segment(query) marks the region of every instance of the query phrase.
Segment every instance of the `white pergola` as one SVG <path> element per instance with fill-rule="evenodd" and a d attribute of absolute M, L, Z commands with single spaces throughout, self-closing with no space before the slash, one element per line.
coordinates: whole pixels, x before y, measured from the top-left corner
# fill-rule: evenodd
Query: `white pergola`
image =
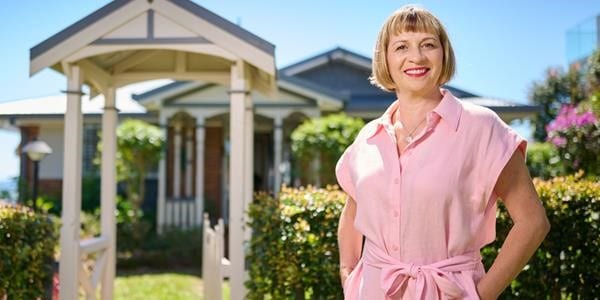
<path fill-rule="evenodd" d="M 49 67 L 67 76 L 67 108 L 64 119 L 64 155 L 60 269 L 60 299 L 77 299 L 80 284 L 89 300 L 95 298 L 99 282 L 102 299 L 112 299 L 115 273 L 116 229 L 115 217 L 116 177 L 115 161 L 118 114 L 115 92 L 117 88 L 136 82 L 162 78 L 209 82 L 228 86 L 230 101 L 230 210 L 229 245 L 231 299 L 243 299 L 245 294 L 244 242 L 249 233 L 244 230 L 246 206 L 252 201 L 253 175 L 253 105 L 250 92 L 252 88 L 270 96 L 276 92 L 274 46 L 252 34 L 188 0 L 117 0 L 112 2 L 34 47 L 30 51 L 30 75 Z M 83 84 L 88 84 L 93 95 L 103 94 L 105 101 L 102 123 L 101 209 L 101 237 L 80 241 L 82 137 L 81 97 Z M 99 255 L 91 275 L 82 265 L 82 257 L 92 253 Z M 202 210 L 202 193 L 198 193 L 196 200 Z M 164 180 L 159 187 L 159 193 L 165 193 Z M 164 158 L 158 168 L 164 173 Z"/>

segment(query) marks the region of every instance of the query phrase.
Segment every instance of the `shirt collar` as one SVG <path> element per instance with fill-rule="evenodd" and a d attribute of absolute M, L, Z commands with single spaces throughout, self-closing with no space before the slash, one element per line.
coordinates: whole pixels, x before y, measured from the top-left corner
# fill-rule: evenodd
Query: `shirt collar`
<path fill-rule="evenodd" d="M 459 99 L 456 98 L 450 91 L 445 89 L 441 89 L 443 97 L 441 101 L 438 105 L 433 111 L 437 113 L 454 131 L 458 130 L 460 119 L 462 112 L 462 105 Z"/>
<path fill-rule="evenodd" d="M 449 127 L 455 131 L 458 130 L 459 123 L 462 112 L 462 106 L 460 102 L 449 90 L 441 89 L 443 97 L 439 104 L 434 108 L 430 114 L 433 113 L 437 114 Z M 375 135 L 380 129 L 391 125 L 391 115 L 397 108 L 399 101 L 397 100 L 393 102 L 379 118 L 375 120 L 375 125 L 367 136 L 369 138 Z M 431 115 L 426 118 L 430 119 Z"/>

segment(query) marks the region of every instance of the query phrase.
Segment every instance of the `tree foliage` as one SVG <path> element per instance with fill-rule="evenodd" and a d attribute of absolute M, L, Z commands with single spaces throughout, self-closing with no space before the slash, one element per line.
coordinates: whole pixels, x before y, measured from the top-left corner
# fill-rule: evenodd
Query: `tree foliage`
<path fill-rule="evenodd" d="M 317 170 L 320 176 L 322 185 L 333 184 L 336 182 L 334 172 L 335 164 L 343 152 L 354 140 L 360 130 L 364 125 L 363 119 L 350 117 L 343 113 L 338 113 L 319 118 L 308 119 L 294 130 L 291 136 L 292 142 L 292 151 L 300 163 L 304 184 L 314 184 L 313 178 L 315 174 L 310 170 L 311 162 L 316 158 L 320 158 L 320 170 Z"/>
<path fill-rule="evenodd" d="M 533 103 L 541 106 L 542 110 L 536 116 L 534 138 L 538 141 L 542 142 L 546 140 L 547 136 L 546 127 L 552 120 L 556 118 L 562 106 L 567 105 L 578 106 L 581 102 L 591 101 L 595 98 L 600 98 L 600 50 L 597 50 L 591 55 L 583 66 L 576 64 L 571 65 L 566 73 L 560 68 L 549 68 L 543 81 L 534 82 L 530 90 L 529 98 Z"/>
<path fill-rule="evenodd" d="M 533 103 L 541 106 L 542 110 L 536 115 L 534 137 L 538 141 L 543 141 L 547 138 L 546 127 L 557 115 L 562 105 L 567 104 L 576 104 L 580 102 L 585 98 L 583 86 L 581 82 L 581 75 L 576 67 L 571 67 L 567 73 L 563 72 L 560 68 L 549 69 L 543 82 L 534 82 L 530 94 L 530 98 Z"/>
<path fill-rule="evenodd" d="M 121 123 L 117 129 L 117 152 L 116 156 L 117 176 L 117 180 L 125 183 L 125 187 L 128 200 L 132 203 L 135 209 L 141 208 L 145 193 L 145 179 L 148 172 L 155 168 L 161 157 L 163 148 L 165 143 L 165 139 L 162 134 L 160 128 L 140 120 L 129 119 Z M 100 140 L 98 146 L 101 153 L 101 147 L 102 141 Z"/>

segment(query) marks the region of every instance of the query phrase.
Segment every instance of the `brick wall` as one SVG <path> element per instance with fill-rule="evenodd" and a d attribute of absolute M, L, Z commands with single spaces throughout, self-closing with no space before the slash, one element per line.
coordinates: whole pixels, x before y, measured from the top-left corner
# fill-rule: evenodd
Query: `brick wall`
<path fill-rule="evenodd" d="M 223 153 L 223 131 L 222 127 L 206 127 L 205 136 L 205 169 L 204 173 L 205 197 L 205 203 L 210 201 L 213 203 L 206 203 L 205 207 L 211 205 L 217 209 L 216 210 L 218 216 L 221 216 L 221 177 L 222 175 L 221 164 Z"/>

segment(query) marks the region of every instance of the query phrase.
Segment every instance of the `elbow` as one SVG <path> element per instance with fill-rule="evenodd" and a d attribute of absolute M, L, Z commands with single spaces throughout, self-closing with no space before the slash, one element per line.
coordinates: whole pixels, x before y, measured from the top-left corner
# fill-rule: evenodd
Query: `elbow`
<path fill-rule="evenodd" d="M 551 229 L 551 225 L 545 213 L 541 213 L 539 214 L 535 214 L 529 217 L 530 218 L 526 218 L 519 220 L 513 220 L 515 221 L 514 225 L 519 227 L 529 232 L 530 235 L 533 240 L 543 241 Z"/>
<path fill-rule="evenodd" d="M 536 229 L 537 230 L 535 230 L 540 239 L 541 240 L 542 240 L 546 237 L 549 232 L 551 228 L 551 225 L 546 215 L 544 214 L 538 218 L 537 223 L 536 221 L 534 225 Z"/>
<path fill-rule="evenodd" d="M 541 231 L 543 232 L 543 236 L 545 237 L 549 232 L 551 228 L 551 224 L 548 219 L 546 215 L 544 215 L 542 219 Z"/>

